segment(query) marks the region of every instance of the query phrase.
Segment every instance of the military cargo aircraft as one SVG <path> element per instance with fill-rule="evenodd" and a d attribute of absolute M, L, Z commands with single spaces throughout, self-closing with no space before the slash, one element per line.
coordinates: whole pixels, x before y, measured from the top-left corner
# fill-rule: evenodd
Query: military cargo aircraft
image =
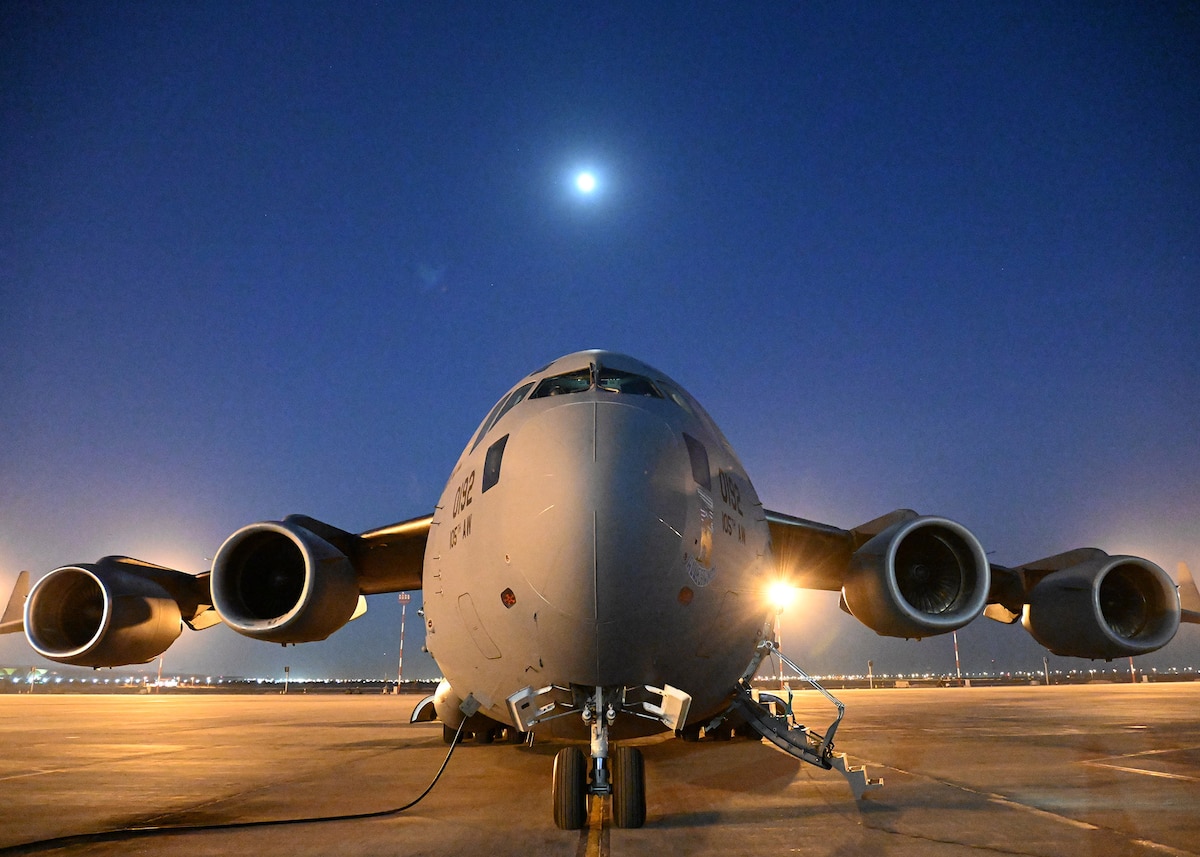
<path fill-rule="evenodd" d="M 1187 579 L 1184 607 L 1173 579 L 1149 560 L 1084 547 L 1012 568 L 991 564 L 976 536 L 952 519 L 899 510 L 847 530 L 765 509 L 732 446 L 697 401 L 665 374 L 629 356 L 594 349 L 562 357 L 523 378 L 495 404 L 464 448 L 431 514 L 355 534 L 304 516 L 251 524 L 227 538 L 208 572 L 196 576 L 122 556 L 57 568 L 32 585 L 19 581 L 0 632 L 23 630 L 35 652 L 55 662 L 100 667 L 147 662 L 166 650 L 186 626 L 198 630 L 223 622 L 245 636 L 285 645 L 322 640 L 365 610 L 364 595 L 421 589 L 427 647 L 446 677 L 435 694 L 416 708 L 413 720 L 441 720 L 448 742 L 468 733 L 480 742 L 537 734 L 571 740 L 555 757 L 552 794 L 555 823 L 567 830 L 585 825 L 589 797 L 610 797 L 616 825 L 637 828 L 646 820 L 645 781 L 641 752 L 621 740 L 670 729 L 686 740 L 735 728 L 748 729 L 802 760 L 843 773 L 857 797 L 879 784 L 832 750 L 843 707 L 824 733 L 797 724 L 784 700 L 756 691 L 749 683 L 763 659 L 777 653 L 766 591 L 776 582 L 840 592 L 844 609 L 879 634 L 910 639 L 952 632 L 981 615 L 1007 623 L 1021 622 L 1039 643 L 1058 655 L 1106 659 L 1147 653 L 1168 644 L 1183 621 L 1200 622 L 1195 585 Z"/>

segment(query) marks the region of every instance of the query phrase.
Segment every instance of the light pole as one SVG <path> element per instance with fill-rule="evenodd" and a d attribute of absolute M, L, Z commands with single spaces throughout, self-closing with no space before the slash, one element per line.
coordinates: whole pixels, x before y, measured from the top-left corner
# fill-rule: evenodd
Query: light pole
<path fill-rule="evenodd" d="M 957 631 L 952 632 L 958 686 L 962 687 L 963 685 L 957 636 Z"/>
<path fill-rule="evenodd" d="M 775 609 L 775 618 L 774 627 L 776 642 L 777 654 L 782 655 L 781 625 L 781 615 L 784 611 L 794 600 L 796 593 L 795 587 L 782 580 L 777 580 L 769 589 L 768 596 Z M 780 686 L 783 687 L 784 677 L 782 657 L 778 660 L 779 666 L 779 672 Z"/>
<path fill-rule="evenodd" d="M 405 619 L 407 603 L 411 600 L 410 594 L 406 592 L 401 592 L 398 597 L 401 608 L 401 617 L 399 643 L 398 676 L 396 691 L 398 696 L 400 692 L 403 678 L 403 654 L 405 630 Z"/>

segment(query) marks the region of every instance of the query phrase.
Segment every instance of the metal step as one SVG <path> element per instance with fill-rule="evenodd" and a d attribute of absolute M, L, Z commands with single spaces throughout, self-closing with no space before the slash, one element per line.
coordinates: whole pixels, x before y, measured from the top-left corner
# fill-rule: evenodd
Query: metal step
<path fill-rule="evenodd" d="M 867 792 L 876 789 L 883 788 L 883 778 L 873 779 L 868 776 L 865 766 L 849 766 L 845 754 L 833 754 L 831 758 L 832 768 L 842 774 L 852 790 L 855 800 L 861 800 Z"/>
<path fill-rule="evenodd" d="M 857 801 L 868 792 L 883 786 L 883 780 L 869 778 L 864 766 L 850 766 L 844 754 L 833 753 L 833 738 L 844 714 L 844 705 L 796 665 L 779 653 L 772 641 L 764 641 L 751 667 L 738 683 L 732 706 L 753 730 L 780 750 L 803 761 L 826 770 L 835 770 L 847 780 Z M 838 714 L 823 735 L 797 722 L 792 711 L 790 689 L 786 700 L 771 693 L 756 692 L 748 681 L 761 662 L 768 654 L 774 654 L 803 680 L 820 693 L 836 707 Z"/>

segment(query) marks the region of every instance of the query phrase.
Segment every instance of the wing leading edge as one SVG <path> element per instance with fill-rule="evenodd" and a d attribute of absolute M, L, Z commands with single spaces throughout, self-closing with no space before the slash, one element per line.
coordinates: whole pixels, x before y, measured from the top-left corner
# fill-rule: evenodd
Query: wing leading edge
<path fill-rule="evenodd" d="M 28 571 L 20 571 L 5 610 L 0 619 L 0 634 L 13 633 L 24 630 L 24 623 L 23 618 L 24 606 L 30 587 Z"/>
<path fill-rule="evenodd" d="M 1184 623 L 1200 624 L 1200 593 L 1186 563 L 1180 562 L 1177 568 L 1177 574 L 1182 614 L 1181 618 Z"/>

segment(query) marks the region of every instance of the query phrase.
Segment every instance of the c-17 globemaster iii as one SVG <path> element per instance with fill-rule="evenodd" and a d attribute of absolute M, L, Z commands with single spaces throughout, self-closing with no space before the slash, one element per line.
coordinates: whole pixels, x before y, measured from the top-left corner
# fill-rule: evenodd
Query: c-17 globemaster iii
<path fill-rule="evenodd" d="M 300 515 L 243 527 L 223 542 L 208 573 L 193 575 L 120 556 L 57 568 L 23 594 L 20 581 L 0 631 L 23 630 L 35 652 L 55 662 L 100 667 L 146 662 L 160 655 L 188 627 L 198 630 L 222 621 L 243 635 L 287 645 L 324 639 L 365 609 L 364 595 L 421 589 L 427 647 L 445 676 L 436 693 L 417 707 L 413 720 L 441 720 L 448 741 L 467 732 L 480 742 L 537 735 L 590 742 L 590 753 L 568 742 L 555 757 L 552 790 L 555 823 L 568 830 L 584 826 L 589 796 L 610 796 L 616 825 L 638 828 L 646 817 L 642 753 L 622 740 L 668 730 L 688 739 L 737 727 L 760 735 L 800 759 L 844 774 L 857 797 L 878 784 L 832 749 L 842 708 L 824 732 L 798 725 L 780 701 L 753 690 L 749 680 L 774 647 L 768 589 L 776 583 L 841 592 L 843 608 L 879 634 L 912 639 L 952 632 L 981 615 L 1023 626 L 1056 655 L 1109 659 L 1154 651 L 1170 642 L 1182 621 L 1200 622 L 1189 578 L 1183 610 L 1175 582 L 1151 561 L 1085 547 L 1012 568 L 990 564 L 977 537 L 955 521 L 902 509 L 848 530 L 766 510 L 730 443 L 695 399 L 664 374 L 628 356 L 588 350 L 563 357 L 523 378 L 492 408 L 463 451 L 432 514 L 355 534 Z"/>

